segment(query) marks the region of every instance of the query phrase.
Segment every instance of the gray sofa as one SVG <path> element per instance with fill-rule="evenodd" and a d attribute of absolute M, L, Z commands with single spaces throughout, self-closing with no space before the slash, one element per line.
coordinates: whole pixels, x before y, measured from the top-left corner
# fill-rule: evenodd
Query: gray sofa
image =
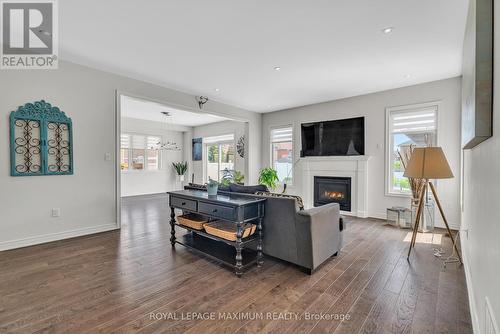
<path fill-rule="evenodd" d="M 330 204 L 301 211 L 295 198 L 279 197 L 273 197 L 246 193 L 232 192 L 228 189 L 220 194 L 236 193 L 251 196 L 266 198 L 265 213 L 263 224 L 263 252 L 267 255 L 298 265 L 310 274 L 323 263 L 340 251 L 342 244 L 344 224 L 339 212 L 339 204 Z M 185 186 L 186 189 L 200 189 L 200 187 Z"/>
<path fill-rule="evenodd" d="M 265 212 L 263 227 L 264 238 L 263 243 L 263 250 L 265 254 L 302 266 L 309 274 L 331 257 L 337 254 L 342 246 L 343 222 L 340 217 L 339 205 L 334 203 L 306 210 L 299 210 L 295 199 L 289 198 L 270 197 L 258 195 L 249 196 L 266 197 Z"/>

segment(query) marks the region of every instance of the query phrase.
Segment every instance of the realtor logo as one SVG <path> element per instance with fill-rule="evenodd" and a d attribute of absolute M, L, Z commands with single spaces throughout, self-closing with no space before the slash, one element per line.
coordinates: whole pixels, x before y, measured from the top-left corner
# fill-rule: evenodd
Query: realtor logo
<path fill-rule="evenodd" d="M 56 0 L 0 0 L 0 17 L 2 18 L 1 45 L 1 56 L 0 69 L 56 69 L 58 64 L 58 38 Z"/>

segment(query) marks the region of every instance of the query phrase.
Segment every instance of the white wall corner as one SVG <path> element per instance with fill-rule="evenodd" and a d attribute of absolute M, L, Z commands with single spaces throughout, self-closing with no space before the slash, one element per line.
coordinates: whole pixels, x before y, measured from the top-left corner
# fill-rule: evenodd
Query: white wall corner
<path fill-rule="evenodd" d="M 495 314 L 493 310 L 490 302 L 488 297 L 486 297 L 485 300 L 485 321 L 484 328 L 485 326 L 484 334 L 499 334 L 500 332 L 498 324 L 496 320 Z"/>

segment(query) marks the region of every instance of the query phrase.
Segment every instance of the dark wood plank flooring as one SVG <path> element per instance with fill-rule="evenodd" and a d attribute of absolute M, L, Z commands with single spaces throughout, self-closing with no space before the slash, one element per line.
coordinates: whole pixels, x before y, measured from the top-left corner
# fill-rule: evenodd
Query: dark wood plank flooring
<path fill-rule="evenodd" d="M 432 255 L 434 246 L 451 250 L 450 239 L 440 232 L 434 236 L 420 234 L 409 264 L 406 259 L 409 231 L 388 227 L 381 220 L 346 218 L 347 224 L 344 247 L 340 255 L 328 261 L 311 276 L 305 274 L 296 267 L 267 257 L 262 269 L 253 268 L 239 280 L 229 269 L 178 246 L 173 251 L 170 244 L 169 212 L 165 196 L 146 196 L 124 199 L 122 230 L 67 240 L 0 253 L 0 333 L 268 333 L 472 333 L 463 268 L 454 264 L 444 269 L 440 261 Z M 203 317 L 194 320 L 187 317 Z"/>

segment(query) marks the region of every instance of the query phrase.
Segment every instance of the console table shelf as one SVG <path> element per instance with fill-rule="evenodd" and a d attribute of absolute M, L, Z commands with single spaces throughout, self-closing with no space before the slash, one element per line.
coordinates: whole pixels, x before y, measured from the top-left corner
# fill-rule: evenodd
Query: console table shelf
<path fill-rule="evenodd" d="M 228 245 L 232 246 L 236 246 L 236 242 L 230 241 L 208 233 L 202 230 L 197 230 L 181 224 L 175 222 L 175 226 L 178 226 L 189 231 L 197 234 L 206 238 L 225 243 Z M 258 234 L 255 233 L 252 235 L 242 239 L 241 243 L 244 245 L 254 241 L 258 240 Z"/>
<path fill-rule="evenodd" d="M 236 276 L 241 276 L 245 268 L 256 263 L 259 267 L 263 263 L 262 240 L 263 236 L 262 225 L 264 214 L 264 204 L 267 199 L 258 197 L 232 194 L 209 196 L 206 192 L 198 190 L 169 191 L 169 205 L 171 209 L 171 236 L 170 240 L 172 245 L 180 244 L 234 268 Z M 236 224 L 236 241 L 231 241 L 209 234 L 202 230 L 197 230 L 177 223 L 175 209 L 198 214 L 217 219 L 222 219 Z M 251 236 L 243 238 L 243 224 L 251 221 L 257 225 L 257 231 Z M 175 226 L 181 227 L 191 232 L 178 241 L 175 232 Z M 245 248 L 248 243 L 257 241 L 256 251 Z"/>
<path fill-rule="evenodd" d="M 212 239 L 208 239 L 203 236 L 195 234 L 185 234 L 181 240 L 176 240 L 176 243 L 184 246 L 200 254 L 222 263 L 230 267 L 236 267 L 236 249 L 228 244 L 218 241 Z M 242 249 L 242 269 L 245 269 L 257 262 L 257 252 L 250 249 Z"/>

